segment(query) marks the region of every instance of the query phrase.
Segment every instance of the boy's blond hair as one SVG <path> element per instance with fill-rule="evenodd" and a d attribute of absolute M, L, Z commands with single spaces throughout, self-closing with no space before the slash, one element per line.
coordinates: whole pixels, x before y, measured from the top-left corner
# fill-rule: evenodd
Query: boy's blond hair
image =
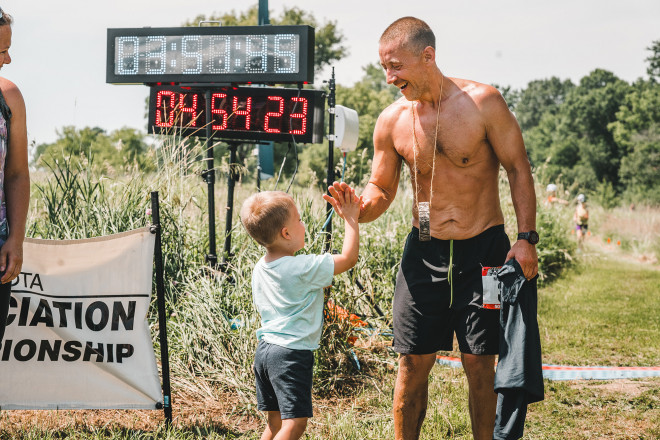
<path fill-rule="evenodd" d="M 296 206 L 292 197 L 286 193 L 281 191 L 262 191 L 254 194 L 246 199 L 242 206 L 240 213 L 241 222 L 251 237 L 261 245 L 266 247 L 273 243 L 291 215 L 291 208 Z"/>

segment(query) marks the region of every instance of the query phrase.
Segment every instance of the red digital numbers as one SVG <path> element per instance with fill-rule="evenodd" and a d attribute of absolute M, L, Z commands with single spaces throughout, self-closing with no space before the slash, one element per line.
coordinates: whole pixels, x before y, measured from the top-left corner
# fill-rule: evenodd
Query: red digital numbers
<path fill-rule="evenodd" d="M 279 118 L 283 115 L 284 107 L 284 99 L 279 96 L 268 96 L 268 101 L 274 101 L 278 102 L 278 110 L 275 112 L 267 112 L 264 121 L 264 131 L 271 133 L 279 133 L 282 131 L 277 128 L 270 128 L 269 121 L 271 117 Z"/>
<path fill-rule="evenodd" d="M 173 127 L 177 118 L 183 118 L 186 114 L 188 122 L 188 126 L 193 127 L 197 127 L 198 117 L 198 94 L 178 94 L 172 91 L 166 90 L 162 90 L 157 94 L 156 103 L 156 125 L 159 127 Z"/>
<path fill-rule="evenodd" d="M 158 92 L 156 100 L 156 125 L 159 127 L 172 127 L 174 123 L 175 113 L 175 92 L 167 90 L 162 90 Z M 164 104 L 164 101 L 168 102 L 168 106 Z M 169 99 L 164 99 L 165 96 Z"/>
<path fill-rule="evenodd" d="M 300 109 L 300 113 L 291 113 L 290 117 L 292 120 L 296 118 L 300 119 L 302 123 L 301 129 L 297 130 L 291 130 L 291 134 L 304 134 L 306 131 L 307 99 L 299 97 L 295 97 L 291 100 L 297 103 L 301 103 L 294 106 L 294 109 Z"/>
<path fill-rule="evenodd" d="M 210 111 L 212 118 L 211 122 L 213 131 L 243 131 L 279 134 L 306 135 L 308 127 L 308 98 L 297 96 L 261 95 L 249 96 L 245 93 L 232 95 L 231 90 L 226 93 L 212 93 Z M 157 90 L 155 102 L 155 115 L 154 126 L 161 128 L 179 127 L 184 128 L 203 128 L 206 123 L 204 113 L 206 106 L 206 98 L 204 92 L 188 92 L 182 93 L 170 90 Z"/>
<path fill-rule="evenodd" d="M 234 96 L 232 104 L 232 113 L 235 117 L 240 116 L 245 116 L 245 130 L 250 130 L 250 125 L 252 105 L 252 97 L 247 97 L 245 102 L 239 105 L 238 97 Z"/>
<path fill-rule="evenodd" d="M 216 99 L 226 99 L 227 95 L 224 93 L 213 93 L 212 98 L 211 111 L 212 115 L 221 115 L 222 121 L 224 121 L 220 124 L 213 124 L 212 127 L 213 130 L 225 130 L 228 125 L 228 116 L 227 111 L 221 108 L 217 108 L 216 103 Z M 213 120 L 215 121 L 217 117 L 213 116 Z"/>
<path fill-rule="evenodd" d="M 197 109 L 198 95 L 193 93 L 192 98 L 192 103 L 188 107 L 184 104 L 185 99 L 188 95 L 184 94 L 180 94 L 178 109 L 181 113 L 183 118 L 186 113 L 189 114 L 190 126 L 195 127 L 197 126 Z"/>

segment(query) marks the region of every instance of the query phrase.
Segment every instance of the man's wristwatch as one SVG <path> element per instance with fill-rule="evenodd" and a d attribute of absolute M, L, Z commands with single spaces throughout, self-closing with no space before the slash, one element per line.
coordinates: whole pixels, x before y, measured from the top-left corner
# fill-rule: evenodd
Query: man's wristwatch
<path fill-rule="evenodd" d="M 523 239 L 528 241 L 530 244 L 535 245 L 539 242 L 539 235 L 536 231 L 532 230 L 528 232 L 526 232 L 518 233 L 517 239 L 519 240 Z"/>

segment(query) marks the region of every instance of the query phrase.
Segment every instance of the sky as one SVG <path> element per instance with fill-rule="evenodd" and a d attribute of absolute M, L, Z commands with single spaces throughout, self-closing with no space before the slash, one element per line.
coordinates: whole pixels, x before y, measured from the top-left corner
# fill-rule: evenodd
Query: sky
<path fill-rule="evenodd" d="M 425 20 L 436 33 L 436 60 L 445 75 L 522 89 L 531 81 L 555 76 L 577 82 L 596 68 L 603 68 L 629 82 L 646 76 L 647 47 L 660 38 L 660 0 L 556 0 L 551 2 L 536 0 L 469 0 L 458 2 L 431 0 L 392 1 L 388 0 L 269 0 L 270 17 L 279 17 L 285 7 L 298 7 L 312 13 L 319 23 L 334 21 L 344 36 L 349 55 L 334 64 L 337 84 L 350 86 L 362 77 L 364 65 L 378 61 L 377 42 L 382 31 L 393 21 L 402 16 L 411 15 Z M 200 14 L 222 13 L 233 10 L 243 11 L 259 1 L 199 0 L 59 0 L 0 0 L 0 6 L 14 18 L 10 65 L 5 65 L 0 74 L 18 85 L 26 101 L 29 144 L 34 145 L 55 142 L 62 127 L 71 125 L 78 128 L 98 126 L 110 132 L 123 126 L 146 130 L 145 100 L 149 92 L 147 85 L 106 85 L 106 52 L 107 28 L 176 27 Z M 321 88 L 323 79 L 329 79 L 329 71 L 316 78 L 315 86 Z"/>

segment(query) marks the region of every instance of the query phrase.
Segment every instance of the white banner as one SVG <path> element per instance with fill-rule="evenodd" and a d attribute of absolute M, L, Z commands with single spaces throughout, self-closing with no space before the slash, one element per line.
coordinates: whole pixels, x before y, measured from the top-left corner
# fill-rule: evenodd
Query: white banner
<path fill-rule="evenodd" d="M 147 317 L 151 295 L 153 258 L 155 237 L 147 227 L 125 233 L 85 240 L 49 240 L 25 239 L 23 272 L 14 280 L 5 337 L 0 350 L 0 409 L 156 409 L 156 402 L 162 402 L 162 393 Z"/>

